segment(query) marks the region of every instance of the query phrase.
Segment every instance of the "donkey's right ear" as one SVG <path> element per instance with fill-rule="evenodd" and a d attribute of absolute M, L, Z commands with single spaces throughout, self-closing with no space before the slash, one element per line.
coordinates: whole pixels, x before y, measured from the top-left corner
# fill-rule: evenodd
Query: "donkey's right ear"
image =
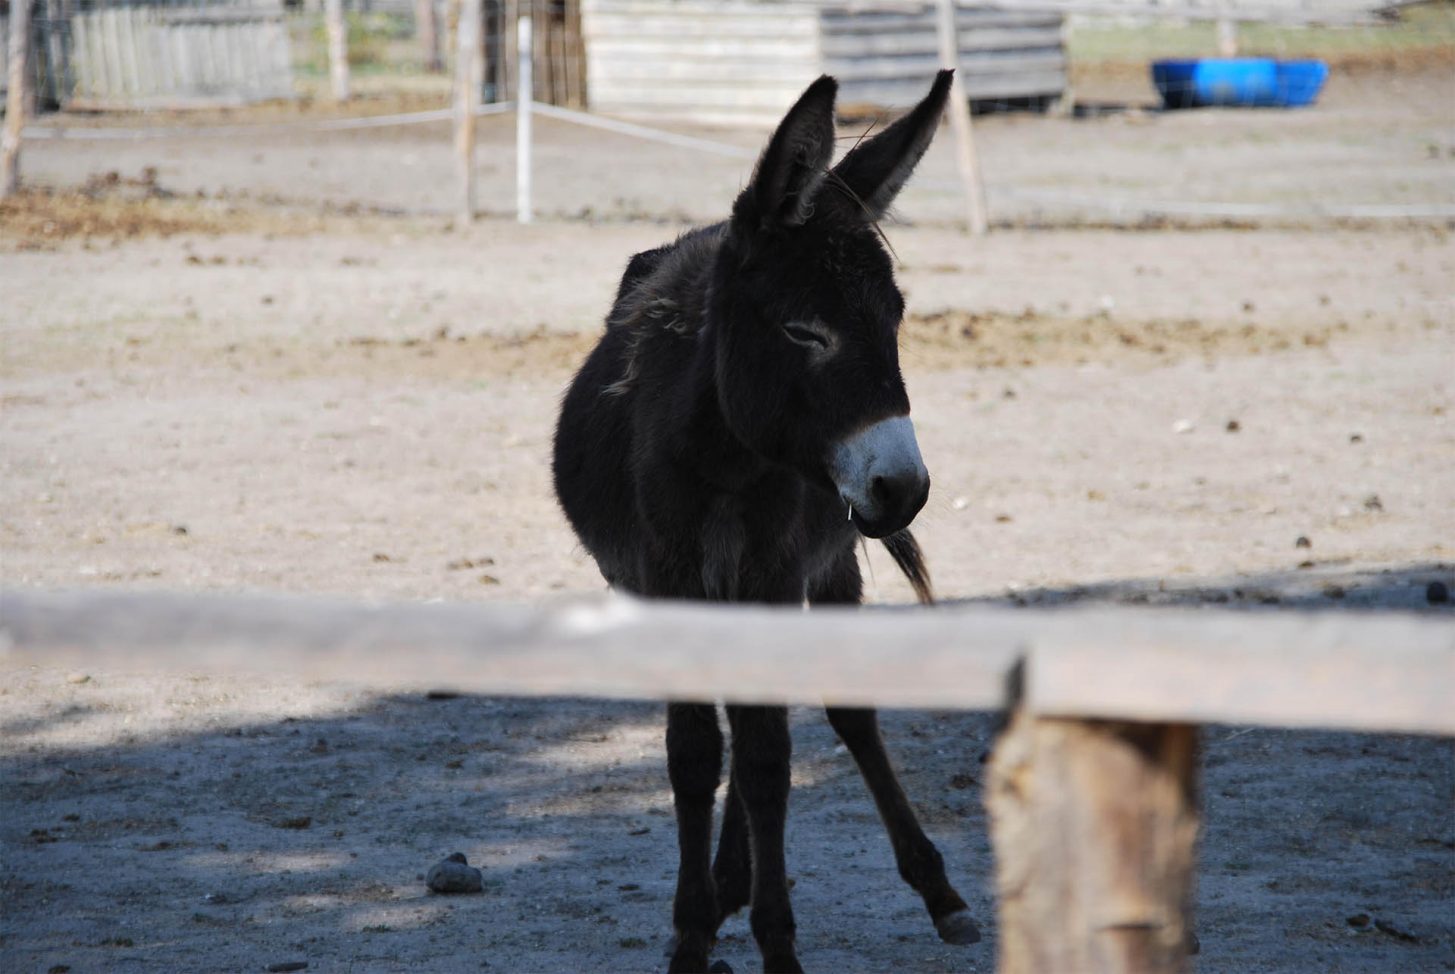
<path fill-rule="evenodd" d="M 826 178 L 834 147 L 834 105 L 837 89 L 836 80 L 826 74 L 811 84 L 779 124 L 759 159 L 748 187 L 738 197 L 733 210 L 733 227 L 749 233 L 785 226 L 802 225 L 812 213 L 814 196 Z"/>

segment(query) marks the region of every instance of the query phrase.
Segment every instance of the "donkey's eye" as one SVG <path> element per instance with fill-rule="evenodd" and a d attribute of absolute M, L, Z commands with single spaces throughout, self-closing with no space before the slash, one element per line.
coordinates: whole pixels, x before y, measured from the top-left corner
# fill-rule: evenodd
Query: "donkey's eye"
<path fill-rule="evenodd" d="M 828 336 L 815 329 L 796 324 L 787 324 L 782 327 L 784 332 L 791 341 L 807 347 L 821 350 L 829 348 L 830 344 Z"/>

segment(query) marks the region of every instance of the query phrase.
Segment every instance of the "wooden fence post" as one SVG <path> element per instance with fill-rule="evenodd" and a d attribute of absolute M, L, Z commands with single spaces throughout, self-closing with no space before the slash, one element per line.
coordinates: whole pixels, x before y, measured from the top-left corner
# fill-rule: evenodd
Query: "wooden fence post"
<path fill-rule="evenodd" d="M 959 36 L 955 13 L 955 0 L 938 0 L 937 32 L 941 67 L 955 69 L 948 109 L 955 141 L 956 161 L 965 197 L 967 230 L 977 236 L 985 234 L 988 228 L 987 208 L 973 136 L 968 95 L 960 77 L 959 60 Z"/>
<path fill-rule="evenodd" d="M 348 101 L 350 96 L 350 74 L 347 47 L 347 27 L 344 14 L 342 0 L 325 0 L 325 18 L 332 93 L 335 101 L 342 103 Z"/>
<path fill-rule="evenodd" d="M 1192 937 L 1191 915 L 1196 839 L 1199 828 L 1199 731 L 1192 725 L 1037 717 L 1019 709 L 992 752 L 986 796 L 997 869 L 1000 974 L 1036 974 L 1053 971 L 1095 971 L 1104 974 L 1168 974 L 1185 971 Z"/>
<path fill-rule="evenodd" d="M 416 33 L 421 49 L 423 67 L 426 72 L 439 73 L 444 69 L 439 38 L 439 20 L 434 0 L 415 0 Z"/>
<path fill-rule="evenodd" d="M 455 144 L 460 192 L 456 223 L 463 227 L 473 221 L 476 207 L 475 138 L 476 112 L 480 105 L 483 83 L 482 0 L 462 0 L 459 9 L 454 101 L 455 121 Z"/>
<path fill-rule="evenodd" d="M 29 71 L 30 0 L 12 0 L 10 8 L 8 47 L 8 85 L 5 124 L 0 137 L 0 199 L 18 192 L 21 144 L 26 112 L 26 93 Z"/>
<path fill-rule="evenodd" d="M 1235 20 L 1224 17 L 1217 20 L 1216 25 L 1218 42 L 1219 56 L 1225 58 L 1235 58 L 1238 54 L 1238 26 Z"/>

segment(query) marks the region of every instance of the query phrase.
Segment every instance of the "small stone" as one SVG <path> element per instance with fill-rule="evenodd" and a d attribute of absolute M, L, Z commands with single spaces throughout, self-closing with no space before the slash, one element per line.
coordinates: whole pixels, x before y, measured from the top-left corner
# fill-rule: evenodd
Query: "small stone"
<path fill-rule="evenodd" d="M 1229 433 L 1236 433 L 1240 431 L 1241 427 L 1240 422 L 1236 419 L 1229 419 L 1225 426 L 1225 431 Z"/>
<path fill-rule="evenodd" d="M 1366 511 L 1375 512 L 1382 512 L 1384 508 L 1381 500 L 1377 494 L 1372 494 L 1363 499 L 1363 506 Z"/>
<path fill-rule="evenodd" d="M 284 829 L 301 830 L 311 827 L 311 816 L 299 816 L 279 820 L 274 823 L 276 827 Z"/>
<path fill-rule="evenodd" d="M 1304 549 L 1311 548 L 1311 540 L 1306 536 L 1301 535 L 1296 538 L 1295 547 L 1299 549 Z"/>
<path fill-rule="evenodd" d="M 1350 435 L 1349 440 L 1350 444 L 1359 444 L 1363 442 L 1363 434 L 1355 433 Z"/>
<path fill-rule="evenodd" d="M 483 888 L 483 876 L 480 869 L 468 866 L 465 855 L 457 852 L 452 854 L 430 868 L 426 876 L 426 887 L 433 892 L 444 894 L 473 893 L 481 892 Z"/>
<path fill-rule="evenodd" d="M 90 674 L 79 672 L 69 674 L 66 678 L 67 682 L 74 685 L 80 685 L 89 682 L 91 678 Z"/>
<path fill-rule="evenodd" d="M 1426 599 L 1429 604 L 1447 604 L 1451 601 L 1449 588 L 1445 582 L 1438 580 L 1433 580 L 1426 586 Z"/>
<path fill-rule="evenodd" d="M 952 509 L 958 511 L 964 510 L 969 504 L 968 498 L 964 496 L 956 496 L 951 503 Z"/>
<path fill-rule="evenodd" d="M 1185 419 L 1179 419 L 1172 426 L 1172 431 L 1177 434 L 1187 434 L 1195 430 L 1195 425 L 1191 420 Z"/>
<path fill-rule="evenodd" d="M 1344 598 L 1346 593 L 1344 588 L 1338 585 L 1331 584 L 1325 586 L 1322 591 L 1327 598 L 1335 600 L 1340 600 Z"/>
<path fill-rule="evenodd" d="M 270 964 L 266 969 L 269 974 L 286 974 L 286 972 L 294 972 L 304 970 L 309 967 L 309 963 L 305 961 L 287 961 Z"/>
<path fill-rule="evenodd" d="M 1413 943 L 1418 942 L 1419 938 L 1413 934 L 1399 928 L 1392 923 L 1382 919 L 1375 919 L 1374 924 L 1375 928 L 1381 932 L 1402 941 Z"/>

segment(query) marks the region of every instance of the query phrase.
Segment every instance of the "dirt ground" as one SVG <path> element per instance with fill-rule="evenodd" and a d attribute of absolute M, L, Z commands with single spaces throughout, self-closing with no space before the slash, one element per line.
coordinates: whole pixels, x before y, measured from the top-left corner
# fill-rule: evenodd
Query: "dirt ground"
<path fill-rule="evenodd" d="M 542 600 L 603 585 L 552 502 L 546 462 L 556 400 L 598 326 L 626 257 L 726 208 L 746 165 L 544 125 L 543 221 L 528 228 L 495 218 L 455 233 L 430 213 L 450 205 L 442 132 L 272 137 L 252 145 L 190 139 L 115 144 L 63 139 L 28 149 L 26 170 L 51 190 L 0 208 L 0 576 L 5 586 L 329 593 L 374 599 Z M 1035 604 L 1091 600 L 1247 605 L 1251 611 L 1410 611 L 1455 616 L 1429 599 L 1433 581 L 1455 587 L 1455 247 L 1443 225 L 1113 228 L 1069 220 L 1038 230 L 1031 209 L 1009 211 L 1021 225 L 973 242 L 954 231 L 949 156 L 938 148 L 891 236 L 908 301 L 903 359 L 934 494 L 917 525 L 943 598 Z M 675 850 L 658 704 L 389 696 L 352 687 L 15 667 L 0 660 L 0 961 L 7 971 L 246 971 L 306 960 L 309 971 L 659 971 L 668 927 Z M 1455 967 L 1455 754 L 1448 740 L 1213 726 L 1206 734 L 1206 819 L 1197 916 L 1203 971 L 1448 971 Z M 1455 145 L 1436 76 L 1417 74 L 1333 89 L 1309 114 L 1127 113 L 1087 119 L 987 118 L 980 129 L 995 184 L 1256 201 L 1455 202 Z M 903 885 L 851 762 L 816 712 L 797 709 L 789 854 L 803 961 L 814 970 L 992 971 L 995 945 L 990 857 L 979 795 L 992 716 L 899 711 L 884 720 L 907 785 L 988 937 L 970 949 L 943 946 Z M 442 898 L 425 892 L 424 870 L 455 850 L 486 870 L 483 894 Z M 509 193 L 504 129 L 485 128 L 488 207 L 503 212 Z M 718 953 L 740 971 L 760 969 L 744 918 L 731 920 Z M 908 588 L 872 553 L 873 601 L 904 603 Z M 714 134 L 751 147 L 759 132 Z"/>

